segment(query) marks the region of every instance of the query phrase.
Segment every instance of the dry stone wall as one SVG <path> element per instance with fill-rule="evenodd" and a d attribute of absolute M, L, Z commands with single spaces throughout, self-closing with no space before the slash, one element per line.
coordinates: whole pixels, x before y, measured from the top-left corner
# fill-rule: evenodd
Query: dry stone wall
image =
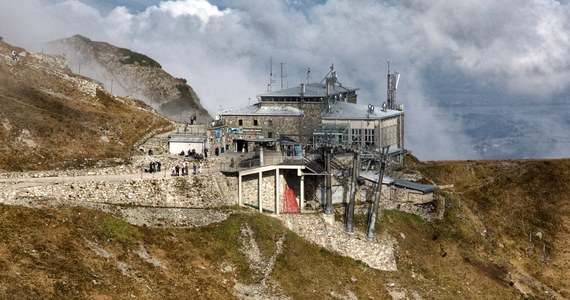
<path fill-rule="evenodd" d="M 237 204 L 237 193 L 227 191 L 237 191 L 237 179 L 230 177 L 226 177 L 219 173 L 214 173 L 195 176 L 190 176 L 171 178 L 136 180 L 108 181 L 104 180 L 80 181 L 75 182 L 70 179 L 54 184 L 36 183 L 38 184 L 29 183 L 22 186 L 21 183 L 3 183 L 0 193 L 0 197 L 4 203 L 17 204 L 36 201 L 60 201 L 76 203 L 100 203 L 133 206 L 158 207 L 201 208 L 211 208 Z"/>

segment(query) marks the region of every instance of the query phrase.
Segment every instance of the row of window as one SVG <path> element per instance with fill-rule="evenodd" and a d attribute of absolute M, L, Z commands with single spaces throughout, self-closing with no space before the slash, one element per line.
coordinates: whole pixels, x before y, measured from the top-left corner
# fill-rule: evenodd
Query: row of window
<path fill-rule="evenodd" d="M 244 120 L 242 119 L 238 119 L 238 126 L 244 126 Z M 259 126 L 259 123 L 257 119 L 254 119 L 253 122 L 253 126 Z M 272 120 L 270 119 L 266 121 L 268 122 L 268 126 L 272 126 L 273 124 Z"/>
<path fill-rule="evenodd" d="M 321 97 L 307 97 L 303 98 L 297 97 L 264 97 L 260 99 L 262 100 L 260 101 L 269 102 L 301 102 L 301 100 L 305 102 L 323 102 L 325 98 Z"/>
<path fill-rule="evenodd" d="M 374 129 L 352 129 L 351 132 L 352 140 L 353 142 L 357 142 L 363 140 L 367 144 L 374 144 L 375 140 L 375 133 Z"/>

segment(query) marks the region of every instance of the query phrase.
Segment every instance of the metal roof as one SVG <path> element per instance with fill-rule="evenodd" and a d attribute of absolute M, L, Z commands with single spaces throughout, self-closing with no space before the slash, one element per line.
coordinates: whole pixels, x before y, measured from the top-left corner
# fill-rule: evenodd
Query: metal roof
<path fill-rule="evenodd" d="M 222 110 L 218 112 L 218 115 L 224 116 L 235 115 L 268 116 L 303 116 L 303 111 L 296 108 L 291 107 L 287 106 L 261 106 L 259 102 L 254 104 L 239 107 Z"/>
<path fill-rule="evenodd" d="M 171 134 L 169 137 L 169 142 L 180 143 L 203 143 L 206 141 L 206 137 L 204 135 L 188 134 Z"/>
<path fill-rule="evenodd" d="M 396 110 L 392 110 L 388 109 L 384 112 L 381 107 L 374 107 L 373 111 L 369 113 L 369 105 L 357 104 L 337 101 L 330 104 L 328 111 L 321 117 L 325 120 L 337 120 L 341 119 L 350 120 L 360 120 L 383 119 L 403 114 L 403 111 Z"/>
<path fill-rule="evenodd" d="M 378 181 L 379 173 L 375 171 L 371 170 L 366 170 L 368 171 L 362 171 L 359 173 L 359 177 L 361 177 L 365 179 L 373 182 L 377 182 Z M 390 177 L 385 175 L 383 177 L 382 183 L 385 184 L 392 184 L 394 181 L 395 180 Z"/>
<path fill-rule="evenodd" d="M 421 184 L 408 181 L 401 179 L 394 179 L 388 176 L 384 176 L 382 182 L 384 184 L 393 184 L 397 186 L 422 192 L 424 194 L 436 191 L 438 186 L 431 185 Z M 361 172 L 359 177 L 363 178 L 372 182 L 377 182 L 379 174 L 377 172 L 370 170 L 366 171 L 361 171 Z"/>
<path fill-rule="evenodd" d="M 245 139 L 245 141 L 250 142 L 264 143 L 271 142 L 275 142 L 276 140 L 272 138 L 258 137 L 257 138 L 253 138 Z"/>
<path fill-rule="evenodd" d="M 433 192 L 437 190 L 437 186 L 431 185 L 422 184 L 411 182 L 401 179 L 395 179 L 394 182 L 395 185 L 415 190 L 420 191 L 425 194 L 426 193 Z"/>
<path fill-rule="evenodd" d="M 295 87 L 284 89 L 279 90 L 257 95 L 257 97 L 301 97 L 301 85 Z M 305 90 L 304 97 L 327 97 L 327 88 L 326 84 L 320 83 L 311 83 L 305 85 Z M 355 88 L 345 87 L 341 85 L 333 85 L 333 89 L 331 94 L 336 94 L 348 92 L 352 91 L 356 91 L 359 89 Z"/>

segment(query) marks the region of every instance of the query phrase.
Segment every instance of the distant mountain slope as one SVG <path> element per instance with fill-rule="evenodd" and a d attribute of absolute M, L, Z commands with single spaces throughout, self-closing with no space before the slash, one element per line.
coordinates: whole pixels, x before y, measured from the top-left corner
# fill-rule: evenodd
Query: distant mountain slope
<path fill-rule="evenodd" d="M 160 64 L 147 56 L 124 48 L 117 47 L 105 42 L 93 41 L 80 35 L 76 35 L 72 37 L 51 42 L 45 47 L 50 54 L 64 54 L 69 63 L 69 67 L 73 71 L 97 80 L 103 83 L 106 89 L 114 94 L 122 96 L 131 96 L 144 101 L 160 113 L 177 120 L 188 121 L 190 117 L 196 115 L 198 122 L 208 122 L 213 119 L 202 106 L 198 97 L 192 88 L 187 83 L 185 79 L 175 78 L 162 69 Z"/>
<path fill-rule="evenodd" d="M 539 299 L 568 299 L 570 295 L 570 220 L 570 160 L 566 159 L 550 160 L 464 161 L 446 161 L 422 163 L 408 163 L 409 167 L 418 170 L 427 177 L 439 184 L 453 184 L 453 187 L 441 192 L 447 206 L 446 217 L 438 231 L 439 237 L 450 237 L 463 246 L 460 255 L 467 264 L 475 266 L 501 280 L 506 280 L 513 286 L 529 295 L 534 295 Z"/>
<path fill-rule="evenodd" d="M 31 53 L 0 41 L 0 169 L 9 171 L 49 169 L 86 166 L 107 158 L 116 157 L 127 157 L 136 142 L 151 131 L 171 125 L 169 121 L 155 113 L 141 101 L 114 97 L 104 91 L 100 83 L 85 77 L 75 75 L 67 68 L 65 60 L 60 57 Z M 13 61 L 10 55 L 13 50 L 19 53 L 19 60 Z"/>

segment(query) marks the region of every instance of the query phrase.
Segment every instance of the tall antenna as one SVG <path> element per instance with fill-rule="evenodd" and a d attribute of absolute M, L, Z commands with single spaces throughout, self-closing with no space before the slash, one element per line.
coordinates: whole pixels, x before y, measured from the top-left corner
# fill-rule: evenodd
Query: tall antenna
<path fill-rule="evenodd" d="M 280 71 L 281 85 L 281 89 L 283 89 L 284 88 L 283 83 L 283 78 L 288 76 L 286 75 L 284 75 L 283 72 L 283 65 L 286 63 L 281 62 L 280 67 Z"/>
<path fill-rule="evenodd" d="M 268 92 L 271 92 L 272 90 L 272 86 L 275 82 L 274 73 L 273 75 L 272 66 L 272 58 L 270 58 L 270 76 L 268 86 Z"/>
<path fill-rule="evenodd" d="M 396 91 L 398 87 L 399 80 L 400 74 L 397 72 L 391 73 L 390 70 L 390 62 L 388 59 L 388 64 L 387 85 L 387 105 L 386 105 L 388 109 L 394 110 L 397 108 L 395 103 Z"/>
<path fill-rule="evenodd" d="M 307 71 L 306 82 L 307 84 L 310 83 L 310 77 L 311 79 L 310 75 L 310 71 L 311 72 L 309 67 L 307 67 Z"/>

